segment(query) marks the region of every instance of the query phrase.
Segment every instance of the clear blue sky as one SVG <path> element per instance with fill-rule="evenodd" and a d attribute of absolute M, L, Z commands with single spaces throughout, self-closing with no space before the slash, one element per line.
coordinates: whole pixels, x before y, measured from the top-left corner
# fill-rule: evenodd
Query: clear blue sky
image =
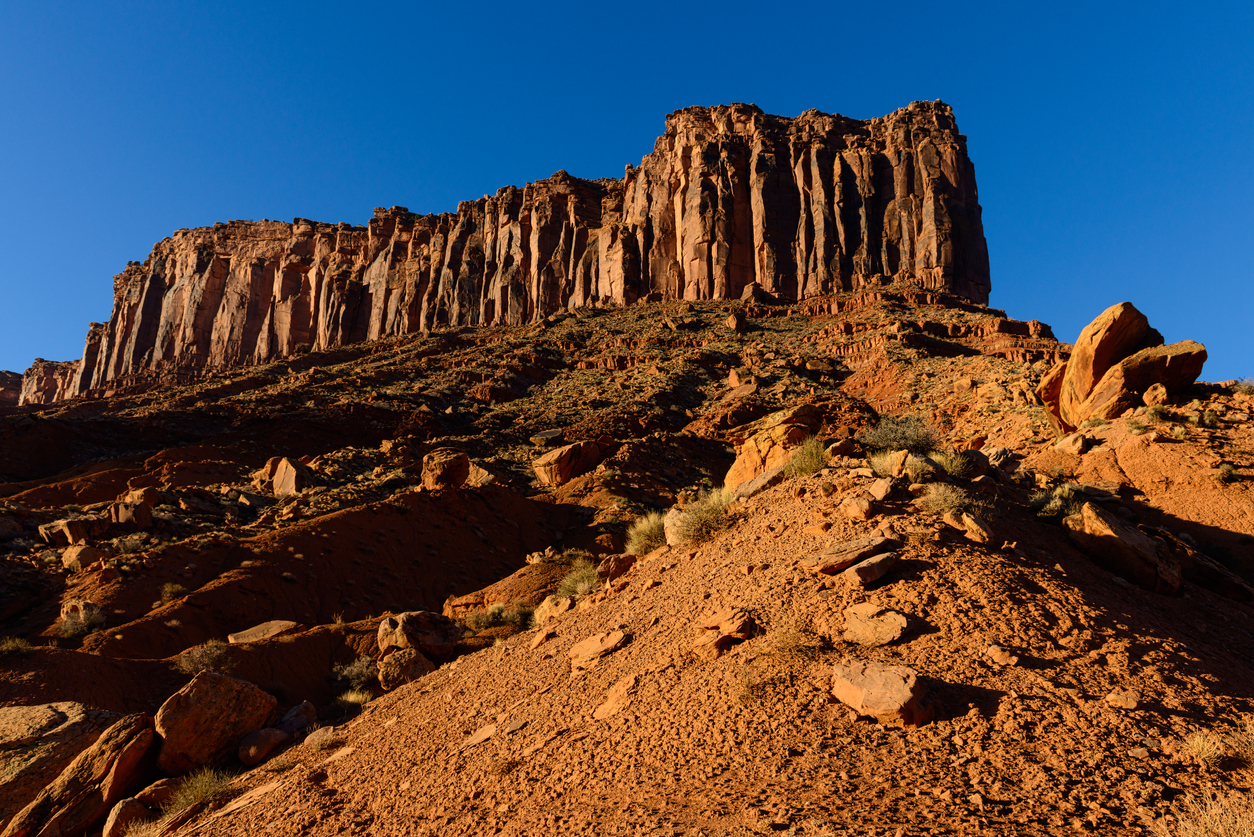
<path fill-rule="evenodd" d="M 744 101 L 785 116 L 813 107 L 863 119 L 884 114 L 915 100 L 943 99 L 953 105 L 976 168 L 993 272 L 993 304 L 1020 319 L 1042 319 L 1065 341 L 1108 304 L 1131 299 L 1169 340 L 1198 339 L 1210 349 L 1206 380 L 1254 375 L 1254 6 L 1244 3 L 955 4 L 951 3 L 588 3 L 58 2 L 0 3 L 0 369 L 23 370 L 35 356 L 61 360 L 80 357 L 88 322 L 109 318 L 113 275 L 175 229 L 237 218 L 366 222 L 375 206 L 405 205 L 417 212 L 453 210 L 456 203 L 565 169 L 581 177 L 616 176 L 650 150 L 668 112 L 684 106 Z"/>

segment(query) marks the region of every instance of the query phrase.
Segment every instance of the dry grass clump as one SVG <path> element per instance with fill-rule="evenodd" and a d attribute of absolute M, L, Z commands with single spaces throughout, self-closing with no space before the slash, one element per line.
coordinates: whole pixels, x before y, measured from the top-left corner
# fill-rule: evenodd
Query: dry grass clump
<path fill-rule="evenodd" d="M 362 688 L 354 688 L 346 691 L 337 696 L 335 701 L 342 709 L 349 710 L 358 710 L 373 699 L 373 694 L 369 690 Z"/>
<path fill-rule="evenodd" d="M 1065 483 L 1050 489 L 1043 489 L 1032 493 L 1028 506 L 1034 511 L 1039 519 L 1059 519 L 1080 513 L 1087 498 L 1080 486 L 1074 483 Z"/>
<path fill-rule="evenodd" d="M 186 674 L 193 676 L 203 671 L 208 671 L 219 674 L 228 674 L 234 667 L 234 661 L 230 659 L 225 642 L 218 639 L 210 639 L 204 644 L 187 649 L 176 658 L 175 665 L 178 670 Z"/>
<path fill-rule="evenodd" d="M 724 488 L 703 492 L 698 499 L 684 508 L 676 526 L 676 534 L 679 541 L 686 545 L 697 545 L 706 541 L 719 531 L 727 526 L 730 521 L 726 508 L 732 498 L 731 492 Z"/>
<path fill-rule="evenodd" d="M 161 587 L 160 598 L 162 603 L 167 604 L 188 594 L 187 588 L 180 584 L 176 583 L 166 583 Z"/>
<path fill-rule="evenodd" d="M 871 454 L 868 458 L 868 463 L 876 476 L 883 477 L 893 477 L 893 466 L 896 460 L 896 451 L 883 451 Z"/>
<path fill-rule="evenodd" d="M 58 637 L 68 639 L 80 637 L 104 627 L 106 619 L 105 614 L 101 611 L 94 611 L 82 618 L 65 618 L 57 628 L 55 632 Z"/>
<path fill-rule="evenodd" d="M 1217 427 L 1219 423 L 1219 416 L 1213 409 L 1206 409 L 1199 415 L 1189 417 L 1188 421 L 1200 427 L 1213 429 Z"/>
<path fill-rule="evenodd" d="M 1098 416 L 1094 416 L 1084 420 L 1080 424 L 1078 429 L 1085 429 L 1103 426 L 1108 423 L 1106 419 Z"/>
<path fill-rule="evenodd" d="M 790 479 L 804 477 L 814 474 L 826 467 L 827 463 L 826 449 L 821 440 L 813 436 L 808 436 L 794 452 L 785 468 L 785 476 Z"/>
<path fill-rule="evenodd" d="M 162 808 L 163 818 L 170 819 L 194 805 L 207 803 L 225 796 L 229 793 L 229 786 L 232 776 L 221 769 L 203 768 L 186 776 L 178 788 Z"/>
<path fill-rule="evenodd" d="M 1168 431 L 1170 436 L 1174 439 L 1183 440 L 1187 435 L 1187 431 L 1183 424 L 1173 424 Z"/>
<path fill-rule="evenodd" d="M 921 417 L 913 415 L 884 417 L 874 428 L 862 430 L 856 438 L 865 446 L 875 451 L 887 451 L 908 450 L 921 456 L 939 447 L 940 441 L 938 434 L 924 423 Z"/>
<path fill-rule="evenodd" d="M 570 572 L 560 580 L 557 590 L 558 596 L 573 597 L 588 595 L 597 591 L 601 585 L 601 580 L 595 565 L 586 559 L 580 559 L 575 561 Z"/>
<path fill-rule="evenodd" d="M 134 820 L 127 824 L 121 833 L 121 837 L 156 837 L 162 833 L 165 829 L 165 824 L 159 820 L 154 821 L 146 820 Z"/>
<path fill-rule="evenodd" d="M 951 514 L 960 515 L 969 508 L 972 502 L 972 498 L 965 490 L 949 484 L 934 484 L 928 488 L 928 492 L 922 496 L 921 505 L 924 510 L 932 514 L 940 515 Z"/>
<path fill-rule="evenodd" d="M 1173 417 L 1171 411 L 1163 405 L 1153 405 L 1146 407 L 1145 417 L 1151 422 L 1155 424 L 1170 420 Z"/>
<path fill-rule="evenodd" d="M 659 512 L 648 512 L 630 525 L 627 531 L 626 548 L 627 552 L 638 556 L 646 554 L 658 548 L 666 543 L 664 527 L 664 515 Z"/>
<path fill-rule="evenodd" d="M 1234 393 L 1246 395 L 1254 395 L 1254 378 L 1246 377 L 1231 387 Z"/>
<path fill-rule="evenodd" d="M 534 608 L 522 602 L 515 602 L 507 606 L 503 604 L 494 604 L 484 609 L 479 609 L 467 613 L 463 621 L 470 628 L 477 631 L 499 625 L 507 625 L 522 630 L 531 627 Z"/>
<path fill-rule="evenodd" d="M 937 465 L 950 477 L 956 479 L 967 479 L 975 473 L 975 465 L 965 451 L 935 450 L 929 453 L 929 458 Z"/>
<path fill-rule="evenodd" d="M 1202 765 L 1209 768 L 1217 767 L 1227 755 L 1227 751 L 1223 744 L 1212 732 L 1197 732 L 1185 738 L 1185 744 L 1196 756 Z"/>
<path fill-rule="evenodd" d="M 363 654 L 359 656 L 351 663 L 334 666 L 333 670 L 336 675 L 347 681 L 353 690 L 361 690 L 378 677 L 378 667 L 376 662 L 372 657 Z"/>
<path fill-rule="evenodd" d="M 1134 435 L 1141 435 L 1149 430 L 1149 426 L 1141 421 L 1134 419 L 1127 419 L 1126 426 L 1128 431 Z"/>
<path fill-rule="evenodd" d="M 1231 483 L 1236 481 L 1240 478 L 1235 469 L 1231 464 L 1220 464 L 1218 471 L 1215 475 L 1215 479 L 1221 483 Z"/>
<path fill-rule="evenodd" d="M 1247 795 L 1235 791 L 1213 800 L 1197 800 L 1186 797 L 1182 804 L 1175 808 L 1177 822 L 1174 828 L 1169 827 L 1164 818 L 1155 823 L 1154 833 L 1162 837 L 1249 837 L 1254 834 L 1254 801 Z"/>
<path fill-rule="evenodd" d="M 0 656 L 24 656 L 32 653 L 33 647 L 26 639 L 18 637 L 2 637 L 0 640 Z"/>

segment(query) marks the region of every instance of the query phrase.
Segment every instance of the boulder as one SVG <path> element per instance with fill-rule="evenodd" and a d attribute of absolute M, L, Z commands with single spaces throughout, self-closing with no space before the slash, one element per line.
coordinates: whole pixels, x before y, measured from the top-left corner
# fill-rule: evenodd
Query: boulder
<path fill-rule="evenodd" d="M 275 497 L 287 497 L 301 492 L 317 484 L 315 473 L 308 466 L 297 460 L 285 457 L 278 460 L 273 467 L 271 482 L 271 490 Z"/>
<path fill-rule="evenodd" d="M 1078 417 L 1078 409 L 1087 399 L 1097 384 L 1110 368 L 1123 359 L 1142 349 L 1164 343 L 1161 334 L 1151 328 L 1145 315 L 1127 301 L 1112 306 L 1101 313 L 1080 332 L 1066 365 L 1060 392 L 1059 404 L 1062 418 L 1075 427 L 1084 419 Z"/>
<path fill-rule="evenodd" d="M 613 450 L 613 440 L 604 436 L 596 441 L 580 441 L 554 449 L 533 461 L 532 466 L 538 480 L 542 485 L 552 487 L 560 486 L 596 467 Z"/>
<path fill-rule="evenodd" d="M 132 822 L 147 820 L 154 818 L 154 811 L 146 805 L 133 797 L 129 797 L 119 801 L 111 810 L 105 822 L 101 837 L 122 837 L 126 832 L 128 827 Z"/>
<path fill-rule="evenodd" d="M 27 805 L 12 818 L 0 837 L 26 837 L 79 834 L 103 821 L 116 803 L 128 795 L 145 771 L 150 769 L 148 754 L 156 739 L 152 718 L 142 712 L 123 717 L 105 730 L 93 744 L 82 752 L 46 787 Z"/>
<path fill-rule="evenodd" d="M 864 560 L 848 568 L 840 576 L 847 586 L 867 586 L 884 577 L 899 558 L 898 552 L 886 552 Z"/>
<path fill-rule="evenodd" d="M 898 540 L 877 536 L 872 536 L 830 545 L 823 550 L 801 561 L 801 567 L 823 574 L 833 575 L 842 571 L 861 561 L 878 554 L 892 551 L 902 545 Z"/>
<path fill-rule="evenodd" d="M 240 761 L 246 766 L 252 767 L 261 763 L 267 759 L 281 746 L 291 738 L 289 733 L 274 727 L 268 727 L 249 734 L 240 742 L 237 753 Z"/>
<path fill-rule="evenodd" d="M 1142 396 L 1143 403 L 1147 406 L 1161 406 L 1167 404 L 1171 398 L 1166 388 L 1162 383 L 1156 382 L 1146 389 Z"/>
<path fill-rule="evenodd" d="M 729 430 L 726 438 L 736 446 L 736 459 L 725 477 L 724 484 L 731 491 L 778 466 L 785 465 L 801 442 L 816 432 L 821 424 L 821 416 L 817 408 L 808 403 L 772 414 L 752 423 Z"/>
<path fill-rule="evenodd" d="M 156 729 L 162 739 L 157 765 L 168 774 L 182 774 L 203 766 L 215 764 L 235 750 L 244 737 L 266 726 L 277 704 L 275 698 L 254 685 L 228 676 L 202 671 L 189 683 L 165 701 L 158 711 L 155 721 Z"/>
<path fill-rule="evenodd" d="M 980 517 L 963 512 L 961 519 L 967 538 L 975 543 L 982 544 L 989 544 L 994 539 L 994 533 L 991 527 Z"/>
<path fill-rule="evenodd" d="M 147 503 L 116 502 L 110 505 L 110 521 L 116 528 L 129 532 L 135 532 L 150 528 L 153 522 L 152 509 Z"/>
<path fill-rule="evenodd" d="M 868 662 L 848 660 L 832 668 L 831 694 L 858 714 L 872 717 L 884 724 L 907 726 L 922 725 L 933 718 L 933 707 L 926 702 L 926 690 L 919 681 L 915 671 L 905 666 L 888 666 L 874 661 Z"/>
<path fill-rule="evenodd" d="M 63 519 L 40 525 L 37 530 L 44 541 L 55 546 L 62 546 L 83 543 L 93 537 L 98 537 L 106 533 L 107 521 L 99 518 L 83 517 L 69 519 Z"/>
<path fill-rule="evenodd" d="M 729 315 L 724 324 L 726 328 L 737 334 L 742 334 L 746 332 L 748 327 L 748 323 L 746 317 L 742 312 L 736 311 Z"/>
<path fill-rule="evenodd" d="M 427 453 L 422 459 L 422 486 L 428 490 L 453 489 L 462 487 L 469 479 L 471 464 L 469 457 L 463 452 L 449 448 L 440 448 Z"/>
<path fill-rule="evenodd" d="M 694 624 L 700 635 L 692 648 L 692 653 L 700 659 L 711 660 L 716 659 L 732 646 L 753 636 L 756 629 L 756 624 L 751 614 L 743 608 L 733 607 L 705 616 Z"/>
<path fill-rule="evenodd" d="M 906 631 L 908 624 L 906 617 L 898 612 L 870 602 L 862 602 L 851 606 L 844 611 L 845 623 L 844 640 L 869 647 L 877 647 L 886 645 L 899 639 Z"/>
<path fill-rule="evenodd" d="M 109 552 L 89 545 L 80 543 L 67 547 L 61 558 L 63 567 L 72 572 L 80 572 L 98 561 L 104 560 L 112 556 Z"/>
<path fill-rule="evenodd" d="M 551 595 L 544 599 L 541 603 L 533 612 L 533 622 L 538 628 L 557 616 L 572 610 L 575 605 L 575 599 L 570 597 Z"/>
<path fill-rule="evenodd" d="M 227 635 L 227 639 L 229 644 L 242 644 L 264 640 L 295 632 L 302 627 L 299 623 L 288 620 L 271 620 L 248 629 Z"/>
<path fill-rule="evenodd" d="M 274 727 L 291 735 L 317 722 L 317 713 L 312 703 L 307 700 L 289 709 Z"/>
<path fill-rule="evenodd" d="M 859 497 L 847 497 L 839 504 L 839 510 L 847 517 L 853 520 L 860 521 L 868 520 L 874 516 L 874 511 L 871 501 L 865 498 Z"/>
<path fill-rule="evenodd" d="M 460 624 L 440 614 L 427 611 L 414 611 L 386 617 L 380 623 L 377 635 L 377 642 L 381 657 L 386 657 L 391 651 L 408 648 L 415 648 L 431 661 L 442 662 L 452 658 L 457 641 L 464 635 Z"/>
<path fill-rule="evenodd" d="M 603 657 L 622 647 L 629 641 L 630 637 L 622 631 L 615 631 L 608 633 L 601 633 L 595 634 L 575 644 L 568 653 L 573 672 L 592 668 Z"/>
<path fill-rule="evenodd" d="M 1080 421 L 1090 418 L 1115 419 L 1126 411 L 1144 403 L 1144 395 L 1155 383 L 1163 388 L 1165 402 L 1169 395 L 1181 392 L 1197 380 L 1208 356 L 1203 344 L 1192 341 L 1183 341 L 1173 344 L 1144 349 L 1120 361 L 1108 370 L 1073 415 Z"/>
<path fill-rule="evenodd" d="M 1181 584 L 1182 570 L 1180 563 L 1163 548 L 1161 542 L 1149 536 L 1136 527 L 1092 503 L 1085 503 L 1080 512 L 1063 520 L 1072 541 L 1099 565 L 1148 590 L 1166 593 L 1175 593 Z"/>
<path fill-rule="evenodd" d="M 436 669 L 435 665 L 416 648 L 404 648 L 393 652 L 384 658 L 379 665 L 378 678 L 382 688 L 389 691 L 420 678 Z"/>
<path fill-rule="evenodd" d="M 91 708 L 72 702 L 58 702 L 40 705 L 0 707 L 0 754 L 2 752 L 4 793 L 0 795 L 0 830 L 22 808 L 34 799 L 38 793 L 53 782 L 73 759 L 90 746 L 120 717 L 117 713 Z"/>

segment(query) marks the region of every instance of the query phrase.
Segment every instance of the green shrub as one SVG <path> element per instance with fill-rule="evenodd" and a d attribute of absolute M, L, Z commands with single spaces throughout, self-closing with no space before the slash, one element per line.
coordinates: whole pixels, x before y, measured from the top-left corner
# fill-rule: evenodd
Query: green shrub
<path fill-rule="evenodd" d="M 873 428 L 865 429 L 858 434 L 857 439 L 865 446 L 875 451 L 886 451 L 907 450 L 921 455 L 937 448 L 940 443 L 939 435 L 924 423 L 920 416 L 909 416 L 885 417 Z"/>
<path fill-rule="evenodd" d="M 794 452 L 785 469 L 785 476 L 790 479 L 808 476 L 818 472 L 827 465 L 826 449 L 821 440 L 813 436 L 806 438 Z"/>
<path fill-rule="evenodd" d="M 187 649 L 176 658 L 175 665 L 178 670 L 186 674 L 194 676 L 202 671 L 207 671 L 219 674 L 228 674 L 234 667 L 234 661 L 230 659 L 227 649 L 227 644 L 220 639 L 210 639 L 204 644 Z"/>
<path fill-rule="evenodd" d="M 24 656 L 32 653 L 33 647 L 26 639 L 18 637 L 2 637 L 0 640 L 0 656 Z"/>
<path fill-rule="evenodd" d="M 664 525 L 664 514 L 657 512 L 649 512 L 638 519 L 628 527 L 627 534 L 626 551 L 637 556 L 646 554 L 666 544 Z"/>
<path fill-rule="evenodd" d="M 717 490 L 702 493 L 697 500 L 685 507 L 676 525 L 676 535 L 679 542 L 688 545 L 697 545 L 708 540 L 719 531 L 727 526 L 730 520 L 726 507 L 731 502 L 732 494 L 725 487 Z"/>
<path fill-rule="evenodd" d="M 171 818 L 195 805 L 207 803 L 227 795 L 232 776 L 224 771 L 212 768 L 203 768 L 186 776 L 182 782 L 162 808 L 162 813 L 165 818 Z"/>
<path fill-rule="evenodd" d="M 560 582 L 557 589 L 557 595 L 568 597 L 588 595 L 597 591 L 601 585 L 601 581 L 595 565 L 583 558 L 575 562 L 571 570 Z"/>
<path fill-rule="evenodd" d="M 1050 489 L 1045 489 L 1032 493 L 1028 507 L 1034 510 L 1040 519 L 1057 519 L 1067 517 L 1080 512 L 1087 498 L 1080 486 L 1074 483 L 1065 483 Z"/>
<path fill-rule="evenodd" d="M 1126 425 L 1128 430 L 1134 435 L 1141 435 L 1148 431 L 1149 426 L 1142 422 L 1135 419 L 1128 419 Z"/>
<path fill-rule="evenodd" d="M 338 665 L 333 668 L 334 673 L 348 682 L 353 690 L 361 690 L 378 677 L 378 668 L 374 659 L 367 655 L 360 655 L 351 663 Z"/>

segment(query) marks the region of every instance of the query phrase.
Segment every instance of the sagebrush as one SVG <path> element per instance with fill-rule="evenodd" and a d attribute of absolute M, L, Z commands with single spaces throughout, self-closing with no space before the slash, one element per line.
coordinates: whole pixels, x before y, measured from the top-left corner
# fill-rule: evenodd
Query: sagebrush
<path fill-rule="evenodd" d="M 922 455 L 940 447 L 939 435 L 918 416 L 908 415 L 883 417 L 875 427 L 861 431 L 856 438 L 865 446 L 874 451 L 889 451 L 905 450 Z"/>
<path fill-rule="evenodd" d="M 724 488 L 702 493 L 697 500 L 685 507 L 682 514 L 676 524 L 676 535 L 678 540 L 685 545 L 697 545 L 706 541 L 719 531 L 727 526 L 730 520 L 726 507 L 732 498 L 731 492 Z"/>
<path fill-rule="evenodd" d="M 586 559 L 578 559 L 570 571 L 560 582 L 557 589 L 557 595 L 570 597 L 587 595 L 595 592 L 600 588 L 601 580 L 595 565 Z"/>
<path fill-rule="evenodd" d="M 333 669 L 334 673 L 348 682 L 352 689 L 357 690 L 363 689 L 378 677 L 378 667 L 376 661 L 368 655 L 360 655 L 351 663 L 336 665 Z"/>
<path fill-rule="evenodd" d="M 234 663 L 229 654 L 226 643 L 217 639 L 210 639 L 206 643 L 186 650 L 177 657 L 175 664 L 177 669 L 182 672 L 194 676 L 203 671 L 207 671 L 218 674 L 228 674 L 234 667 Z"/>
<path fill-rule="evenodd" d="M 798 478 L 811 475 L 823 469 L 827 464 L 826 449 L 821 440 L 813 436 L 808 436 L 794 451 L 785 468 L 787 478 Z"/>
<path fill-rule="evenodd" d="M 644 555 L 666 544 L 664 525 L 664 515 L 659 512 L 649 512 L 637 519 L 627 530 L 626 547 L 627 552 L 636 555 Z"/>

